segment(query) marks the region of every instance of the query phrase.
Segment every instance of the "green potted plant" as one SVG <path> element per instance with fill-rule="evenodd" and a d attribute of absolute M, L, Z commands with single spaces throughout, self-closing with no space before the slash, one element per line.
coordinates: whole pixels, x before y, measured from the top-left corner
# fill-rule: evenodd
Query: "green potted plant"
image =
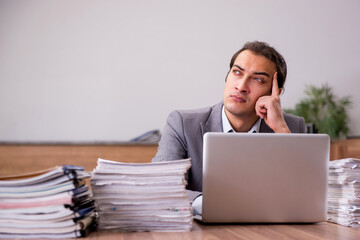
<path fill-rule="evenodd" d="M 314 130 L 313 132 L 324 133 L 328 134 L 332 140 L 341 139 L 347 136 L 349 131 L 348 124 L 349 121 L 348 110 L 351 105 L 351 101 L 349 96 L 338 98 L 334 95 L 331 88 L 326 83 L 319 88 L 311 85 L 307 86 L 305 90 L 306 97 L 296 104 L 294 109 L 285 109 L 285 112 L 304 117 L 306 123 L 312 125 Z"/>

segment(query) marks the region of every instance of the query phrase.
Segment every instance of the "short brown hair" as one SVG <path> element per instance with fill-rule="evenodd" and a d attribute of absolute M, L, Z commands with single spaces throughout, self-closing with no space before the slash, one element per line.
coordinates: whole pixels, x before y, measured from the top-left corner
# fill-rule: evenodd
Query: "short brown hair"
<path fill-rule="evenodd" d="M 287 73 L 287 66 L 283 56 L 267 43 L 258 41 L 254 41 L 252 42 L 248 42 L 238 51 L 234 54 L 230 62 L 230 71 L 233 66 L 236 58 L 242 51 L 249 50 L 255 54 L 258 55 L 263 56 L 275 64 L 277 73 L 278 84 L 279 88 L 283 88 L 286 79 Z"/>

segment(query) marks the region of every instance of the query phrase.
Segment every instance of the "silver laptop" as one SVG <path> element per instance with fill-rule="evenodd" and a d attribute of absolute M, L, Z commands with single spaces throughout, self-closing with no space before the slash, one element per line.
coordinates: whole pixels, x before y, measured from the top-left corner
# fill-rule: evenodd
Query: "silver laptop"
<path fill-rule="evenodd" d="M 228 222 L 239 223 L 290 223 L 308 223 L 325 221 L 327 214 L 327 183 L 330 140 L 327 134 L 282 134 L 260 133 L 253 134 L 243 133 L 206 133 L 204 137 L 203 166 L 203 190 L 202 221 L 224 223 Z"/>

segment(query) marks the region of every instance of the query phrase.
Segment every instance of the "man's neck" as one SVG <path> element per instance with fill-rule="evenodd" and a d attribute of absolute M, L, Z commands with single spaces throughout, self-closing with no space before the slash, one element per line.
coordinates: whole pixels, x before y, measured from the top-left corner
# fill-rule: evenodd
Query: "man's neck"
<path fill-rule="evenodd" d="M 241 117 L 233 115 L 225 109 L 225 113 L 231 125 L 236 132 L 248 132 L 258 119 L 260 117 L 255 114 L 250 116 L 241 116 Z"/>

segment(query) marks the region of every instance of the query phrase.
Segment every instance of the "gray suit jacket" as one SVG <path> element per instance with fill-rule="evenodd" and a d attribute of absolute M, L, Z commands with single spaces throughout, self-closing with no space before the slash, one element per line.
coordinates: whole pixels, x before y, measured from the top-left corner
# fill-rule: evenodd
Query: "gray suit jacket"
<path fill-rule="evenodd" d="M 202 168 L 203 146 L 203 135 L 207 132 L 222 132 L 222 109 L 223 103 L 222 102 L 213 106 L 201 109 L 181 111 L 173 111 L 168 117 L 159 145 L 157 153 L 152 162 L 177 160 L 187 158 L 191 158 L 192 166 L 188 172 L 187 177 L 188 182 L 187 189 L 194 191 L 202 191 Z M 292 133 L 306 133 L 306 126 L 303 118 L 284 113 L 285 120 L 289 128 Z M 265 122 L 261 119 L 260 132 L 269 133 L 274 132 L 271 128 L 267 126 Z"/>

